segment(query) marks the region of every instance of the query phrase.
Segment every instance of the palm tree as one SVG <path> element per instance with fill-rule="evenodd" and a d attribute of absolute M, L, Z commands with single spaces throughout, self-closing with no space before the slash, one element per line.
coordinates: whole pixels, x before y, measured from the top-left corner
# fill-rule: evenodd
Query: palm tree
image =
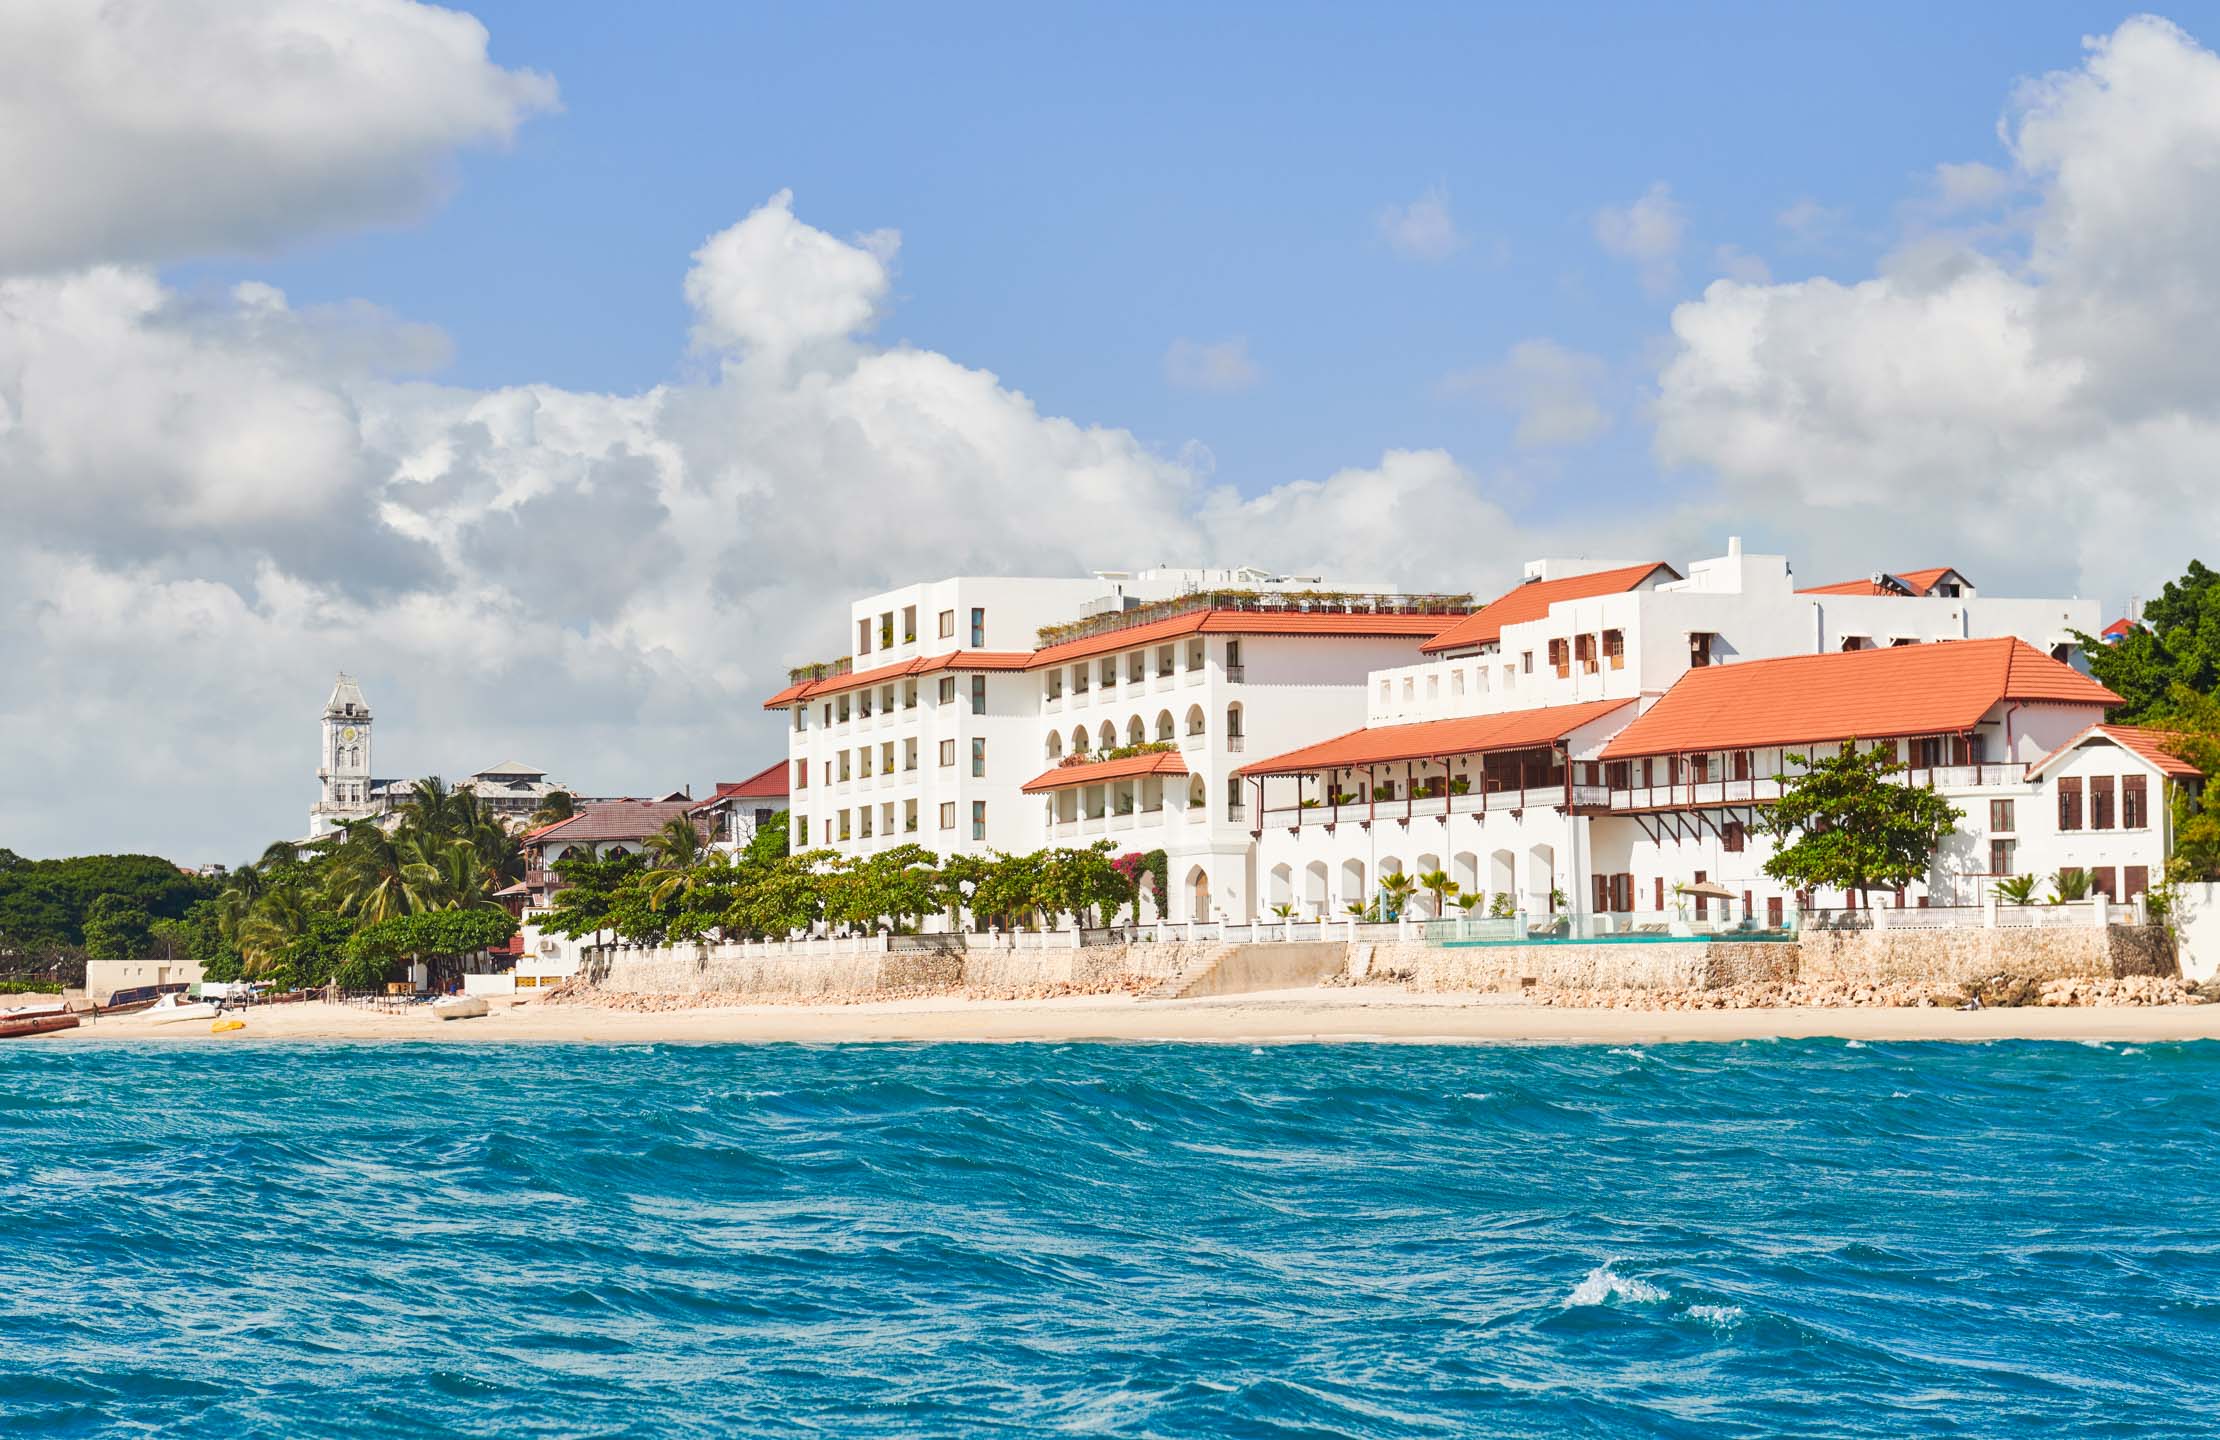
<path fill-rule="evenodd" d="M 279 841 L 270 843 L 249 869 L 255 872 L 264 874 L 299 862 L 299 848 L 294 842 Z"/>
<path fill-rule="evenodd" d="M 692 820 L 682 816 L 674 816 L 667 820 L 659 831 L 644 842 L 644 848 L 649 855 L 651 869 L 682 869 L 698 863 L 706 848 L 700 832 Z"/>
<path fill-rule="evenodd" d="M 401 825 L 420 834 L 444 838 L 459 832 L 460 796 L 436 774 L 416 780 L 408 800 L 400 807 Z"/>
<path fill-rule="evenodd" d="M 424 908 L 491 909 L 505 908 L 494 897 L 498 876 L 490 872 L 471 841 L 455 838 L 433 853 L 427 862 L 433 873 L 424 890 L 424 898 L 433 902 Z"/>
<path fill-rule="evenodd" d="M 1485 896 L 1479 892 L 1458 894 L 1453 903 L 1464 913 L 1466 918 L 1470 918 L 1473 911 L 1484 903 Z"/>
<path fill-rule="evenodd" d="M 1434 918 L 1445 918 L 1450 899 L 1458 893 L 1459 887 L 1443 870 L 1437 869 L 1419 874 L 1416 884 L 1431 894 L 1433 898 Z"/>
<path fill-rule="evenodd" d="M 234 943 L 242 958 L 242 973 L 251 978 L 268 972 L 283 959 L 285 947 L 304 932 L 317 909 L 313 896 L 298 884 L 272 888 L 255 901 L 238 924 Z"/>
<path fill-rule="evenodd" d="M 2052 904 L 2074 903 L 2086 900 L 2090 894 L 2091 878 L 2088 871 L 2062 867 L 2052 878 L 2054 896 Z"/>
<path fill-rule="evenodd" d="M 568 791 L 554 790 L 544 797 L 542 801 L 529 818 L 528 824 L 533 828 L 537 828 L 571 818 L 576 814 L 575 799 Z"/>
<path fill-rule="evenodd" d="M 388 834 L 372 822 L 358 822 L 347 826 L 347 838 L 335 854 L 329 884 L 334 902 L 341 912 L 359 915 L 367 923 L 375 923 L 394 916 L 435 907 L 440 871 L 428 858 L 416 835 Z"/>
<path fill-rule="evenodd" d="M 2036 876 L 2029 874 L 2011 876 L 1996 882 L 1991 889 L 1997 898 L 2013 905 L 2026 906 L 2035 903 L 2038 881 Z"/>
<path fill-rule="evenodd" d="M 1271 906 L 1271 913 L 1280 920 L 1285 921 L 1292 919 L 1295 914 L 1295 907 L 1289 902 L 1280 902 Z"/>
<path fill-rule="evenodd" d="M 1417 888 L 1416 882 L 1407 874 L 1397 871 L 1382 877 L 1379 886 L 1384 911 L 1400 918 L 1402 912 Z"/>

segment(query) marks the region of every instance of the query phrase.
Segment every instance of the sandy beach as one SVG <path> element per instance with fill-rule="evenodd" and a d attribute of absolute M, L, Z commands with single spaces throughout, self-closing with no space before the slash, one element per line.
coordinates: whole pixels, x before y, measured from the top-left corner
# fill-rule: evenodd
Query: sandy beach
<path fill-rule="evenodd" d="M 1973 1041 L 2027 1039 L 2136 1042 L 2220 1039 L 2220 1005 L 2001 1008 L 1969 1013 L 1937 1008 L 1787 1008 L 1699 1011 L 1548 1008 L 1500 994 L 1417 994 L 1399 989 L 1358 987 L 1271 992 L 1219 999 L 1144 1002 L 1125 995 L 1033 1000 L 977 1000 L 942 996 L 858 1004 L 768 1004 L 644 1012 L 575 1004 L 497 1002 L 487 1017 L 454 1021 L 319 1003 L 265 1007 L 245 1012 L 246 1028 L 216 1036 L 202 1023 L 155 1024 L 142 1016 L 101 1017 L 73 1030 L 24 1042 L 149 1041 L 237 1045 L 279 1041 L 359 1041 L 643 1043 L 1192 1041 L 1234 1043 L 1356 1042 L 1639 1043 L 1817 1037 L 1869 1040 Z"/>

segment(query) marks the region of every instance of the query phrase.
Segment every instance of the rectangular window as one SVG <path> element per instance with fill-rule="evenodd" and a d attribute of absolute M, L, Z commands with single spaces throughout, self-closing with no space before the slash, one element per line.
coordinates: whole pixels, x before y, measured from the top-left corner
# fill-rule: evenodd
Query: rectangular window
<path fill-rule="evenodd" d="M 2116 872 L 2114 866 L 2096 867 L 2092 872 L 2091 885 L 2092 895 L 2101 895 L 2108 900 L 2115 900 L 2117 896 L 2117 887 Z"/>
<path fill-rule="evenodd" d="M 861 806 L 857 811 L 859 830 L 859 838 L 872 838 L 874 834 L 874 815 L 870 806 Z"/>
<path fill-rule="evenodd" d="M 971 743 L 971 775 L 975 778 L 984 778 L 986 774 L 986 752 L 987 742 L 985 737 L 973 737 Z"/>
<path fill-rule="evenodd" d="M 845 782 L 851 779 L 851 755 L 846 749 L 837 753 L 839 781 Z"/>
<path fill-rule="evenodd" d="M 851 718 L 851 697 L 844 694 L 837 698 L 835 705 L 835 712 L 840 723 L 848 723 Z"/>
<path fill-rule="evenodd" d="M 975 715 L 984 715 L 987 710 L 987 677 L 983 674 L 975 674 L 971 680 L 971 712 Z"/>
<path fill-rule="evenodd" d="M 2082 794 L 2081 780 L 2077 777 L 2063 777 L 2058 782 L 2057 790 L 2058 808 L 2058 829 L 2062 831 L 2079 831 L 2083 825 Z"/>
<path fill-rule="evenodd" d="M 1236 639 L 1226 641 L 1224 662 L 1227 680 L 1234 682 L 1243 681 L 1244 675 L 1240 640 Z"/>
<path fill-rule="evenodd" d="M 894 833 L 895 825 L 895 806 L 893 802 L 886 802 L 882 807 L 882 816 L 883 820 L 882 833 L 890 835 Z"/>
<path fill-rule="evenodd" d="M 912 605 L 902 608 L 902 639 L 904 643 L 913 643 L 917 638 L 917 606 Z"/>
<path fill-rule="evenodd" d="M 1243 781 L 1239 775 L 1227 776 L 1227 801 L 1229 813 L 1238 816 L 1244 812 L 1244 798 Z"/>
<path fill-rule="evenodd" d="M 943 739 L 939 745 L 939 764 L 943 767 L 951 767 L 955 764 L 956 742 L 952 739 Z"/>
<path fill-rule="evenodd" d="M 2132 901 L 2148 891 L 2149 869 L 2145 866 L 2129 866 L 2124 868 L 2124 878 L 2125 888 L 2120 898 L 2124 901 Z"/>
<path fill-rule="evenodd" d="M 1612 876 L 1611 894 L 1612 900 L 1611 908 L 1616 913 L 1631 913 L 1634 908 L 1634 876 L 1630 873 L 1620 873 Z"/>
<path fill-rule="evenodd" d="M 955 612 L 952 608 L 939 612 L 938 621 L 938 634 L 940 638 L 949 639 L 955 638 Z"/>
<path fill-rule="evenodd" d="M 808 816 L 804 815 L 795 817 L 796 842 L 803 847 L 808 847 L 810 836 L 810 821 Z"/>
<path fill-rule="evenodd" d="M 881 693 L 880 708 L 883 713 L 891 714 L 895 708 L 896 702 L 896 691 L 892 683 L 882 687 Z"/>
<path fill-rule="evenodd" d="M 890 775 L 895 770 L 895 753 L 893 741 L 887 741 L 881 745 L 881 771 Z"/>
<path fill-rule="evenodd" d="M 1657 877 L 1654 882 L 1654 908 L 1661 913 L 1665 908 L 1665 883 L 1662 877 Z"/>
<path fill-rule="evenodd" d="M 1521 656 L 1520 669 L 1522 673 L 1532 674 L 1534 667 L 1534 656 L 1532 651 L 1524 651 Z"/>
<path fill-rule="evenodd" d="M 838 811 L 838 839 L 845 841 L 851 839 L 851 812 L 845 809 Z"/>
<path fill-rule="evenodd" d="M 1116 656 L 1109 656 L 1101 659 L 1099 663 L 1099 679 L 1102 686 L 1107 689 L 1116 686 L 1118 675 L 1118 664 Z"/>
<path fill-rule="evenodd" d="M 904 833 L 915 833 L 918 829 L 918 801 L 913 798 L 904 801 L 903 829 Z"/>
<path fill-rule="evenodd" d="M 2142 775 L 2129 775 L 2122 778 L 2122 790 L 2121 827 L 2127 829 L 2143 829 L 2148 823 L 2147 777 Z"/>
<path fill-rule="evenodd" d="M 883 612 L 879 618 L 880 649 L 892 648 L 894 641 L 894 612 Z"/>
<path fill-rule="evenodd" d="M 941 803 L 939 825 L 942 830 L 954 830 L 956 826 L 956 804 L 952 801 Z"/>
<path fill-rule="evenodd" d="M 869 778 L 873 774 L 872 751 L 870 746 L 858 747 L 856 752 L 858 769 L 861 778 Z"/>
<path fill-rule="evenodd" d="M 1992 839 L 1989 843 L 1989 874 L 2007 876 L 2015 874 L 2015 854 L 2016 842 L 2010 839 Z"/>
<path fill-rule="evenodd" d="M 1205 667 L 1205 642 L 1198 639 L 1189 643 L 1186 664 L 1188 671 L 1199 671 Z"/>
<path fill-rule="evenodd" d="M 1547 643 L 1548 662 L 1558 678 L 1568 678 L 1570 673 L 1569 642 L 1563 638 L 1552 638 Z"/>
<path fill-rule="evenodd" d="M 796 705 L 793 709 L 793 729 L 797 732 L 805 731 L 807 727 L 806 723 L 807 709 L 806 705 Z"/>
<path fill-rule="evenodd" d="M 793 781 L 792 789 L 808 789 L 808 766 L 806 761 L 796 761 L 792 763 Z"/>
<path fill-rule="evenodd" d="M 1997 799 L 1989 801 L 1989 830 L 1994 834 L 2013 834 L 2016 829 L 2015 823 L 2014 801 L 2007 799 Z"/>
<path fill-rule="evenodd" d="M 2089 812 L 2090 828 L 2096 830 L 2108 830 L 2114 828 L 2115 816 L 2114 802 L 2116 781 L 2114 776 L 2096 776 L 2089 780 Z"/>
<path fill-rule="evenodd" d="M 1125 678 L 1128 683 L 1139 684 L 1147 679 L 1147 657 L 1144 651 L 1129 652 L 1126 658 L 1126 667 Z"/>
<path fill-rule="evenodd" d="M 1706 632 L 1694 632 L 1689 635 L 1690 653 L 1689 663 L 1692 668 L 1708 667 L 1713 661 L 1713 634 Z"/>
<path fill-rule="evenodd" d="M 1091 673 L 1087 665 L 1082 663 L 1072 668 L 1072 689 L 1074 694 L 1088 693 L 1091 685 Z"/>
<path fill-rule="evenodd" d="M 1175 663 L 1175 647 L 1171 645 L 1161 645 L 1157 651 L 1157 673 L 1160 678 L 1170 676 L 1174 673 Z"/>
<path fill-rule="evenodd" d="M 1698 919 L 1708 919 L 1708 897 L 1698 894 L 1694 898 L 1694 916 Z M 1697 870 L 1694 874 L 1694 883 L 1700 885 L 1705 883 L 1708 878 L 1707 871 Z"/>
<path fill-rule="evenodd" d="M 1778 896 L 1768 897 L 1766 905 L 1768 927 L 1777 930 L 1784 926 L 1784 907 L 1782 898 Z"/>
<path fill-rule="evenodd" d="M 903 771 L 915 771 L 918 767 L 918 742 L 915 736 L 904 740 L 903 765 Z"/>
<path fill-rule="evenodd" d="M 1059 667 L 1046 671 L 1045 682 L 1045 696 L 1048 701 L 1055 701 L 1061 699 L 1063 692 L 1063 670 Z"/>
<path fill-rule="evenodd" d="M 903 695 L 903 709 L 915 709 L 918 703 L 918 684 L 913 678 L 904 682 Z"/>
<path fill-rule="evenodd" d="M 944 676 L 939 679 L 937 701 L 942 704 L 953 704 L 956 698 L 956 682 L 953 676 Z"/>
<path fill-rule="evenodd" d="M 1604 772 L 1606 788 L 1623 791 L 1629 788 L 1631 772 L 1630 762 L 1625 761 L 1605 762 Z"/>
<path fill-rule="evenodd" d="M 869 618 L 857 620 L 857 643 L 856 647 L 858 655 L 870 653 L 871 626 Z"/>
<path fill-rule="evenodd" d="M 1391 681 L 1384 679 L 1379 682 L 1379 702 L 1384 705 L 1392 702 Z"/>
<path fill-rule="evenodd" d="M 1451 693 L 1454 698 L 1464 696 L 1466 680 L 1465 673 L 1461 668 L 1451 672 Z"/>
<path fill-rule="evenodd" d="M 985 644 L 985 608 L 973 607 L 970 613 L 970 645 L 974 648 L 983 648 Z"/>
<path fill-rule="evenodd" d="M 867 689 L 858 693 L 855 698 L 857 719 L 870 718 L 873 712 L 873 693 Z"/>
<path fill-rule="evenodd" d="M 1402 698 L 1407 703 L 1415 700 L 1414 678 L 1407 676 L 1402 680 Z"/>
<path fill-rule="evenodd" d="M 1601 636 L 1603 655 L 1608 667 L 1613 670 L 1623 669 L 1624 663 L 1624 642 L 1623 631 L 1616 629 L 1604 630 Z"/>
<path fill-rule="evenodd" d="M 1745 850 L 1746 834 L 1743 822 L 1737 821 L 1729 821 L 1722 828 L 1722 850 L 1727 853 L 1741 853 Z"/>
<path fill-rule="evenodd" d="M 971 838 L 975 841 L 984 841 L 986 837 L 986 801 L 973 801 L 972 806 L 972 829 Z"/>

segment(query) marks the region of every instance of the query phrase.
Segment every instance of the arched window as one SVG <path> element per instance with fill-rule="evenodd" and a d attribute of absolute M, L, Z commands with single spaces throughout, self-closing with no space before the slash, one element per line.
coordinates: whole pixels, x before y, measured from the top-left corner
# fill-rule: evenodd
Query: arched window
<path fill-rule="evenodd" d="M 1117 748 L 1117 732 L 1114 722 L 1106 720 L 1101 723 L 1099 737 L 1101 750 L 1107 751 Z"/>
<path fill-rule="evenodd" d="M 1089 748 L 1089 739 L 1087 729 L 1083 726 L 1077 726 L 1072 733 L 1070 743 L 1071 753 L 1076 755 L 1088 753 Z"/>
<path fill-rule="evenodd" d="M 1168 709 L 1160 712 L 1156 722 L 1155 738 L 1160 741 L 1170 741 L 1175 739 L 1175 728 L 1173 718 Z"/>
<path fill-rule="evenodd" d="M 1147 737 L 1145 724 L 1137 714 L 1130 719 L 1127 729 L 1127 744 L 1132 745 L 1137 745 L 1145 743 Z"/>
<path fill-rule="evenodd" d="M 1206 717 L 1200 705 L 1193 705 L 1187 713 L 1186 733 L 1190 736 L 1200 736 L 1206 734 Z"/>
<path fill-rule="evenodd" d="M 1238 703 L 1233 703 L 1227 707 L 1225 735 L 1230 739 L 1239 739 L 1243 736 L 1242 721 L 1242 706 Z"/>
<path fill-rule="evenodd" d="M 1052 765 L 1061 759 L 1063 752 L 1063 739 L 1060 733 L 1052 730 L 1048 734 L 1046 742 L 1046 758 Z"/>
<path fill-rule="evenodd" d="M 1207 804 L 1207 793 L 1204 781 L 1201 776 L 1194 776 L 1189 780 L 1187 806 L 1191 810 L 1199 810 Z"/>

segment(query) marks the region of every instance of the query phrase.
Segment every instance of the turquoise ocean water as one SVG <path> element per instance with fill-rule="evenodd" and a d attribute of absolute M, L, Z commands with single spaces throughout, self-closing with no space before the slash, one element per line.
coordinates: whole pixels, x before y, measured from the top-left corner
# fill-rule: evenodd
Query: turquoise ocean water
<path fill-rule="evenodd" d="M 1084 1434 L 1180 1436 L 2187 1435 L 2220 1431 L 2220 1046 L 1900 1045 L 1807 1042 L 1641 1048 L 1068 1046 L 638 1047 L 12 1045 L 0 1051 L 0 1413 L 6 1435 L 689 1436 Z"/>

